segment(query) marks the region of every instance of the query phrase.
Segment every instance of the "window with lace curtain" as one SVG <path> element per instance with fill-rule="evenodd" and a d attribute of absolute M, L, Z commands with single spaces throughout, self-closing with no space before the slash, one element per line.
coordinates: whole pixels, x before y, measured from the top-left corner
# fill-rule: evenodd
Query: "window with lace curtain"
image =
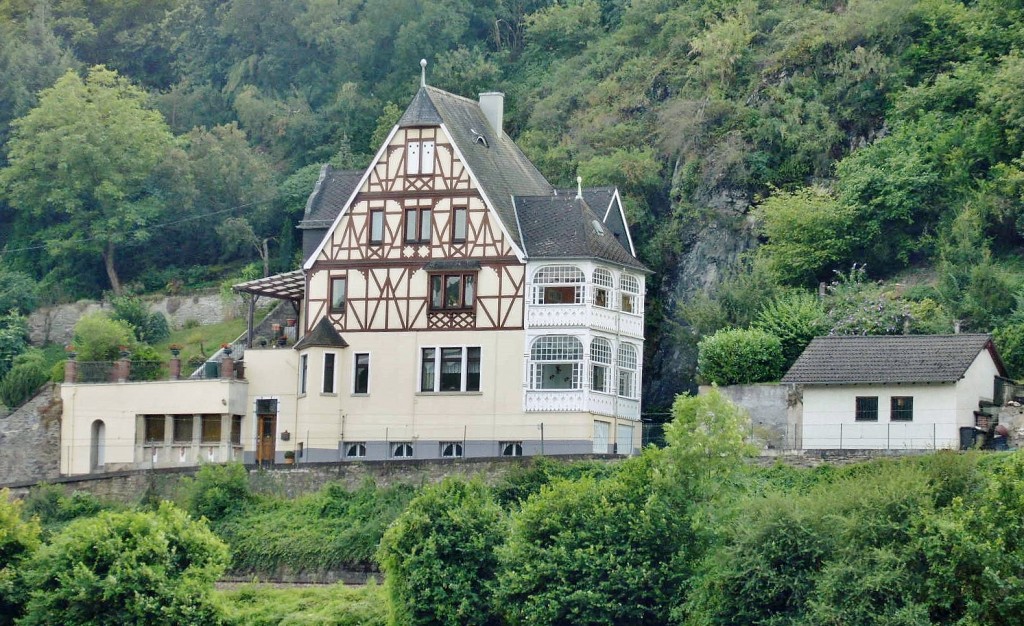
<path fill-rule="evenodd" d="M 421 370 L 419 392 L 478 392 L 480 387 L 481 347 L 428 347 L 421 349 Z"/>

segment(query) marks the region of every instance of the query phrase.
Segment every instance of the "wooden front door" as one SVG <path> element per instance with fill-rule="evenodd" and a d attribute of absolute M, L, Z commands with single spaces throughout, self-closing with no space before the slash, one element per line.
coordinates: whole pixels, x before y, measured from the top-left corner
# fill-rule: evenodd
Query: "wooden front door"
<path fill-rule="evenodd" d="M 257 416 L 257 437 L 258 441 L 256 455 L 256 459 L 259 464 L 275 462 L 276 440 L 276 414 L 262 414 Z"/>

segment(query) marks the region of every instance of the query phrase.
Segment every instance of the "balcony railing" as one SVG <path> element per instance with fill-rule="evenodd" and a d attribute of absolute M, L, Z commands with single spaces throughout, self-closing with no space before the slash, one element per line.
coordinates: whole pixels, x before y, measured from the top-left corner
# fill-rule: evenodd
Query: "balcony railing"
<path fill-rule="evenodd" d="M 532 328 L 559 327 L 591 327 L 637 337 L 643 337 L 643 317 L 605 308 L 584 304 L 564 304 L 558 305 L 548 304 L 546 305 L 529 305 L 527 309 L 527 327 Z"/>

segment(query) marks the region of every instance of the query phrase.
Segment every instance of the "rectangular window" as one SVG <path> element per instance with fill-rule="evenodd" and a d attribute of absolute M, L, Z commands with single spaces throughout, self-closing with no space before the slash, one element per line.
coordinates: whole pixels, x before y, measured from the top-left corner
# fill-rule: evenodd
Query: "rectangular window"
<path fill-rule="evenodd" d="M 422 348 L 421 353 L 421 367 L 420 392 L 476 392 L 480 390 L 480 377 L 481 347 L 443 347 L 441 348 Z"/>
<path fill-rule="evenodd" d="M 201 415 L 201 439 L 202 443 L 219 443 L 221 440 L 221 427 L 222 421 L 220 415 Z"/>
<path fill-rule="evenodd" d="M 190 415 L 184 416 L 179 415 L 173 417 L 173 439 L 174 443 L 190 443 L 193 439 L 193 422 L 194 416 Z"/>
<path fill-rule="evenodd" d="M 358 353 L 354 355 L 353 384 L 353 393 L 358 394 L 368 394 L 368 383 L 370 362 L 369 361 L 370 355 L 367 353 Z"/>
<path fill-rule="evenodd" d="M 913 421 L 913 397 L 907 396 L 893 396 L 891 399 L 891 404 L 890 421 Z"/>
<path fill-rule="evenodd" d="M 465 242 L 467 238 L 467 207 L 456 207 L 453 209 L 452 224 L 452 241 L 458 243 Z"/>
<path fill-rule="evenodd" d="M 464 310 L 473 308 L 475 299 L 475 274 L 432 274 L 430 278 L 431 284 L 430 290 L 431 294 L 430 306 L 431 310 Z"/>
<path fill-rule="evenodd" d="M 418 209 L 407 209 L 405 212 L 405 239 L 406 243 L 419 243 L 423 244 L 430 243 L 431 239 L 432 217 L 432 210 L 428 208 L 422 208 Z"/>
<path fill-rule="evenodd" d="M 634 294 L 626 293 L 621 293 L 621 311 L 628 313 L 636 313 L 636 297 Z"/>
<path fill-rule="evenodd" d="M 435 142 L 431 140 L 424 141 L 411 141 L 407 143 L 406 162 L 406 174 L 411 175 L 419 175 L 432 174 L 434 171 L 434 162 Z"/>
<path fill-rule="evenodd" d="M 459 458 L 463 457 L 463 446 L 462 442 L 440 442 L 440 450 L 442 458 Z"/>
<path fill-rule="evenodd" d="M 164 415 L 144 415 L 144 434 L 146 443 L 163 443 L 165 440 L 165 431 L 166 419 Z"/>
<path fill-rule="evenodd" d="M 873 397 L 856 397 L 855 402 L 855 421 L 878 421 L 878 396 Z"/>
<path fill-rule="evenodd" d="M 366 442 L 350 442 L 345 444 L 344 443 L 345 458 L 362 458 L 366 456 Z"/>
<path fill-rule="evenodd" d="M 230 438 L 231 443 L 235 445 L 241 445 L 241 436 L 243 415 L 233 415 L 232 418 Z"/>
<path fill-rule="evenodd" d="M 383 242 L 384 222 L 384 211 L 381 209 L 375 209 L 370 211 L 370 224 L 369 243 L 372 245 L 378 245 Z"/>
<path fill-rule="evenodd" d="M 335 371 L 336 355 L 333 353 L 325 353 L 323 363 L 323 378 L 322 391 L 326 394 L 331 394 L 335 392 Z"/>
<path fill-rule="evenodd" d="M 599 392 L 608 392 L 608 367 L 604 365 L 592 365 L 592 390 Z"/>
<path fill-rule="evenodd" d="M 299 388 L 299 394 L 302 395 L 306 394 L 308 371 L 308 355 L 300 355 Z"/>
<path fill-rule="evenodd" d="M 335 277 L 331 279 L 331 292 L 330 296 L 331 300 L 331 313 L 345 314 L 346 301 L 347 277 Z"/>

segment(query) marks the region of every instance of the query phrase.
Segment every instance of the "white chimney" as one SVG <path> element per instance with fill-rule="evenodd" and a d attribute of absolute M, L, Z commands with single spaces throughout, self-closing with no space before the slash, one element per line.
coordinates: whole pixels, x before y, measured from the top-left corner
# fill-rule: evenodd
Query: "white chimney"
<path fill-rule="evenodd" d="M 500 92 L 487 92 L 479 94 L 479 103 L 482 111 L 496 135 L 496 139 L 500 139 L 503 131 L 503 114 L 504 94 Z"/>

